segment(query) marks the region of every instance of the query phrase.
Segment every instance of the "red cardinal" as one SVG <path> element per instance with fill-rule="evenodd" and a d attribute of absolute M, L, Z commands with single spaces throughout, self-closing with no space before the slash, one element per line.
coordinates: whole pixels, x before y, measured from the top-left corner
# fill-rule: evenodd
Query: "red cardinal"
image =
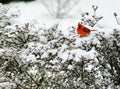
<path fill-rule="evenodd" d="M 92 31 L 97 31 L 95 30 L 91 30 L 88 28 L 84 26 L 78 22 L 77 32 L 81 37 L 86 36 Z"/>

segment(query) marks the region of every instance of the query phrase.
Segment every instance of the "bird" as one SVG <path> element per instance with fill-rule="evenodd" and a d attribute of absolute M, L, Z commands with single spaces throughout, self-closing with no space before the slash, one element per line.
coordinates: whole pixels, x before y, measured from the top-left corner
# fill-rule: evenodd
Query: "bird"
<path fill-rule="evenodd" d="M 79 37 L 84 37 L 89 35 L 91 31 L 98 31 L 96 30 L 91 30 L 83 25 L 79 22 L 78 21 L 77 33 L 81 36 Z"/>

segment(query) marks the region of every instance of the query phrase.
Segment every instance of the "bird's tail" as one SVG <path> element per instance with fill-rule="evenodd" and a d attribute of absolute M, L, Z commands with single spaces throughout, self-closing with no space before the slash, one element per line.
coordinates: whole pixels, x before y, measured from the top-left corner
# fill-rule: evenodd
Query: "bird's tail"
<path fill-rule="evenodd" d="M 98 31 L 96 30 L 89 30 L 92 31 Z"/>

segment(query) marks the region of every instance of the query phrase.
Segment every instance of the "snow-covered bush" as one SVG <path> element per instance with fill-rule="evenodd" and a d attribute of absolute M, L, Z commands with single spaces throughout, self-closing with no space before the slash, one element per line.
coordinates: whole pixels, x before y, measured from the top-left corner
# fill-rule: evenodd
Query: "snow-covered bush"
<path fill-rule="evenodd" d="M 103 77 L 104 75 L 104 78 L 105 82 L 108 78 L 109 79 L 111 80 L 110 84 L 115 88 L 118 88 L 115 86 L 119 86 L 120 88 L 120 82 L 119 84 L 120 80 L 120 65 L 119 67 L 120 63 L 120 55 L 119 57 L 120 53 L 120 31 L 116 29 L 114 29 L 113 34 L 110 34 L 112 35 L 108 38 L 103 36 L 105 35 L 102 34 L 98 35 L 97 33 L 97 37 L 100 42 L 100 46 L 99 44 L 100 47 L 96 47 L 96 51 L 100 54 L 97 56 L 97 58 L 99 62 L 102 75 Z"/>
<path fill-rule="evenodd" d="M 50 14 L 51 15 L 54 17 L 58 18 L 62 18 L 67 15 L 68 15 L 69 12 L 78 4 L 79 0 L 62 0 L 64 1 L 60 0 L 45 0 L 43 1 L 44 0 L 41 1 L 44 6 L 45 6 L 47 10 Z"/>
<path fill-rule="evenodd" d="M 113 34 L 110 35 L 110 37 L 106 37 L 106 35 L 101 33 L 97 33 L 92 39 L 88 41 L 84 40 L 80 41 L 79 46 L 77 41 L 82 39 L 80 37 L 75 34 L 75 28 L 73 27 L 68 28 L 69 32 L 68 36 L 66 37 L 58 27 L 58 24 L 48 29 L 40 28 L 41 29 L 32 27 L 30 23 L 28 25 L 28 23 L 23 26 L 17 26 L 8 31 L 7 35 L 11 37 L 9 38 L 4 38 L 9 40 L 14 39 L 11 41 L 16 42 L 20 39 L 28 41 L 26 42 L 22 41 L 23 45 L 19 47 L 12 43 L 8 43 L 12 46 L 6 45 L 2 46 L 0 50 L 0 72 L 1 70 L 0 77 L 1 75 L 0 80 L 2 80 L 2 83 L 7 82 L 11 83 L 11 87 L 17 89 L 22 89 L 20 88 L 27 89 L 81 89 L 100 89 L 106 89 L 109 87 L 112 89 L 118 88 L 119 89 L 119 76 L 120 74 L 119 69 L 120 69 L 119 65 L 120 45 L 119 46 L 120 40 L 120 32 L 116 30 L 114 30 Z M 94 40 L 98 40 L 95 43 Z M 11 33 L 12 31 L 12 35 L 10 35 Z"/>
<path fill-rule="evenodd" d="M 20 27 L 19 26 L 19 25 L 14 26 L 16 27 L 9 27 L 5 29 L 2 31 L 1 32 L 1 38 L 2 42 L 1 45 L 3 45 L 5 47 L 13 47 L 20 48 L 24 46 L 25 46 L 26 43 L 31 42 L 38 41 L 39 39 L 40 38 L 36 35 L 38 35 L 36 31 L 33 30 L 29 23 L 26 23 L 24 26 Z"/>
<path fill-rule="evenodd" d="M 12 83 L 17 85 L 13 87 L 22 88 L 33 88 L 38 87 L 45 88 L 46 81 L 48 84 L 48 69 L 54 69 L 51 65 L 51 61 L 58 57 L 57 52 L 59 52 L 60 49 L 61 51 L 62 46 L 66 40 L 66 44 L 70 43 L 69 40 L 66 39 L 61 32 L 62 31 L 57 31 L 57 25 L 47 30 L 42 29 L 35 33 L 33 32 L 30 33 L 30 31 L 34 31 L 33 29 L 31 30 L 29 30 L 29 24 L 25 24 L 25 26 L 21 27 L 16 26 L 16 28 L 14 29 L 9 30 L 7 33 L 8 37 L 7 35 L 6 38 L 8 43 L 8 39 L 9 40 L 13 41 L 8 44 L 4 43 L 7 45 L 2 46 L 0 57 L 1 64 L 0 65 L 1 72 L 1 76 L 4 76 L 6 81 L 8 82 L 12 82 Z M 24 42 L 18 43 L 19 41 L 18 40 L 24 40 L 28 41 L 24 43 Z M 38 37 L 37 33 L 42 34 Z M 22 45 L 19 49 L 19 45 L 22 43 Z M 45 80 L 44 81 L 42 80 L 45 76 Z M 40 32 L 43 30 L 44 30 L 44 32 Z M 36 39 L 40 39 L 38 40 L 36 42 Z M 30 35 L 32 34 L 34 34 L 35 35 Z M 19 33 L 16 32 L 19 31 Z M 25 32 L 28 31 L 27 33 Z M 35 40 L 34 38 L 35 36 Z M 35 72 L 36 70 L 36 74 Z M 50 73 L 52 73 L 51 71 Z M 50 87 L 49 85 L 48 87 Z M 29 38 L 31 39 L 28 39 Z"/>
<path fill-rule="evenodd" d="M 41 34 L 41 37 L 43 37 L 45 42 L 41 41 L 40 44 L 33 44 L 28 47 L 28 48 L 32 50 L 31 53 L 32 55 L 36 55 L 35 56 L 39 62 L 39 64 L 37 61 L 37 64 L 41 65 L 41 69 L 43 68 L 44 71 L 39 72 L 41 73 L 44 72 L 44 76 L 42 76 L 42 80 L 43 79 L 40 83 L 41 85 L 38 87 L 43 88 L 49 88 L 58 89 L 79 88 L 86 88 L 86 85 L 84 81 L 91 83 L 95 83 L 90 81 L 94 81 L 94 77 L 93 75 L 88 76 L 89 71 L 87 71 L 87 66 L 89 63 L 88 59 L 89 60 L 93 61 L 92 60 L 82 56 L 82 53 L 80 56 L 79 51 L 83 51 L 76 47 L 74 42 L 77 40 L 70 39 L 64 36 L 60 30 L 59 30 L 57 25 L 55 25 L 55 26 L 47 30 L 43 30 L 45 31 Z M 93 76 L 92 78 L 93 80 L 89 81 L 91 77 L 89 76 Z M 90 78 L 86 79 L 86 77 L 88 77 Z M 39 74 L 38 71 L 37 73 Z"/>
<path fill-rule="evenodd" d="M 34 63 L 24 62 L 27 61 L 20 57 L 20 56 L 22 52 L 22 50 L 18 51 L 20 50 L 12 49 L 4 49 L 0 56 L 0 72 L 1 70 L 0 79 L 2 81 L 1 84 L 3 83 L 4 83 L 8 82 L 8 86 L 9 85 L 14 88 L 11 88 L 12 89 L 30 89 L 29 87 L 31 86 L 35 88 L 37 85 L 38 84 L 36 80 L 39 80 L 41 75 L 40 75 L 43 71 L 39 73 L 39 71 L 36 75 L 35 71 L 37 71 L 36 64 Z M 30 57 L 28 58 L 33 58 L 31 53 L 31 55 L 30 55 L 29 53 Z M 5 89 L 7 89 L 6 85 L 5 87 L 4 85 Z M 31 72 L 33 69 L 34 73 Z M 39 77 L 37 76 L 38 74 L 39 76 Z M 25 53 L 24 55 L 26 56 Z M 12 83 L 11 85 L 9 84 Z M 40 68 L 39 70 L 41 70 Z M 0 84 L 0 88 L 1 86 Z M 3 80 L 2 79 L 5 79 Z M 9 88 L 10 89 L 10 86 Z"/>
<path fill-rule="evenodd" d="M 80 47 L 84 50 L 89 51 L 93 48 L 95 48 L 95 49 L 97 53 L 96 58 L 93 60 L 97 60 L 91 65 L 95 65 L 94 70 L 93 68 L 91 72 L 89 73 L 92 74 L 94 73 L 95 79 L 95 80 L 92 86 L 94 87 L 92 88 L 96 87 L 96 86 L 101 88 L 102 89 L 106 89 L 110 87 L 112 89 L 118 89 L 120 86 L 119 81 L 120 83 L 120 65 L 119 67 L 120 63 L 120 55 L 119 57 L 120 53 L 120 31 L 119 31 L 116 29 L 114 29 L 113 33 L 108 37 L 106 37 L 105 33 L 98 33 L 96 34 L 96 38 L 97 38 L 99 43 L 95 43 L 91 40 L 90 44 L 89 42 L 88 44 L 85 40 L 82 44 L 82 47 Z"/>
<path fill-rule="evenodd" d="M 15 8 L 16 12 L 11 12 L 11 13 L 9 11 L 11 9 L 11 4 L 8 4 L 8 5 L 4 5 L 0 3 L 0 44 L 1 46 L 4 44 L 3 34 L 5 34 L 4 32 L 6 31 L 9 31 L 9 30 L 6 30 L 9 27 L 13 25 L 15 21 L 15 18 L 19 16 L 20 13 L 19 13 L 19 10 L 17 8 L 16 9 Z M 6 34 L 7 37 L 7 34 Z M 16 9 L 17 9 L 17 10 Z"/>
<path fill-rule="evenodd" d="M 104 17 L 96 15 L 96 12 L 98 8 L 98 6 L 93 5 L 92 8 L 94 13 L 91 15 L 91 13 L 87 12 L 82 13 L 81 16 L 81 23 L 85 25 L 88 25 L 92 27 L 98 23 L 96 22 L 98 22 Z"/>

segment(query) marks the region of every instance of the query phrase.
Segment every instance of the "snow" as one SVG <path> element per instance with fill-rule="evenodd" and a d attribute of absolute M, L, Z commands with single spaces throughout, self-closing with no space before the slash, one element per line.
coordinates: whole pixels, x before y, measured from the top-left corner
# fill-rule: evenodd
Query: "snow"
<path fill-rule="evenodd" d="M 61 63 L 63 63 L 67 61 L 68 57 L 68 52 L 61 52 L 58 54 L 58 58 L 59 57 L 63 59 Z"/>
<path fill-rule="evenodd" d="M 72 65 L 68 65 L 68 69 L 71 70 L 72 70 L 74 66 Z"/>
<path fill-rule="evenodd" d="M 40 36 L 40 42 L 44 44 L 48 43 L 47 42 L 47 41 L 46 37 L 42 36 Z"/>
<path fill-rule="evenodd" d="M 2 83 L 0 83 L 0 89 L 11 89 L 15 87 L 15 85 L 14 83 L 4 82 Z M 12 85 L 13 87 L 11 87 Z M 14 86 L 13 86 L 13 85 L 14 85 Z"/>
<path fill-rule="evenodd" d="M 20 56 L 27 61 L 24 62 L 31 62 L 31 63 L 36 61 L 36 59 L 35 55 L 31 54 L 27 55 L 24 54 Z"/>
<path fill-rule="evenodd" d="M 47 58 L 48 57 L 48 53 L 44 52 L 46 53 L 42 53 L 44 54 L 40 57 L 43 58 Z"/>
<path fill-rule="evenodd" d="M 95 37 L 95 33 L 99 34 L 100 32 L 104 32 L 106 37 L 107 37 L 112 33 L 114 28 L 120 29 L 120 25 L 118 25 L 113 14 L 115 12 L 119 11 L 120 5 L 119 6 L 120 1 L 106 0 L 80 0 L 80 2 L 76 6 L 70 13 L 70 15 L 73 15 L 69 17 L 69 16 L 62 19 L 57 19 L 51 16 L 46 9 L 40 2 L 39 0 L 36 1 L 27 3 L 20 2 L 18 3 L 14 3 L 12 8 L 10 10 L 8 15 L 12 14 L 10 13 L 18 13 L 16 14 L 19 16 L 14 20 L 18 23 L 14 23 L 15 21 L 12 21 L 14 24 L 13 26 L 8 26 L 4 29 L 10 30 L 8 29 L 14 29 L 15 24 L 23 25 L 21 24 L 28 23 L 35 24 L 37 25 L 33 26 L 33 30 L 30 31 L 29 35 L 35 34 L 37 35 L 38 34 L 40 39 L 40 43 L 38 43 L 32 42 L 27 44 L 28 46 L 28 48 L 35 49 L 36 49 L 36 51 L 44 52 L 41 56 L 41 60 L 42 59 L 49 57 L 49 55 L 51 52 L 53 56 L 58 52 L 58 56 L 58 57 L 62 59 L 61 63 L 64 63 L 70 59 L 73 59 L 73 56 L 69 54 L 73 54 L 75 55 L 74 59 L 76 62 L 80 62 L 82 57 L 86 57 L 88 59 L 94 59 L 95 62 L 98 63 L 98 60 L 96 59 L 97 53 L 94 47 L 89 51 L 83 50 L 78 48 L 78 49 L 67 50 L 69 49 L 68 45 L 64 44 L 63 43 L 59 52 L 58 49 L 51 49 L 46 51 L 44 50 L 38 50 L 43 46 L 49 46 L 48 44 L 48 40 L 44 35 L 43 37 L 44 32 L 42 29 L 44 29 L 44 30 L 48 29 L 54 25 L 54 24 L 58 23 L 58 30 L 62 31 L 63 34 L 66 38 L 71 39 L 75 39 L 75 47 L 77 47 L 81 46 L 81 42 L 87 41 L 88 44 L 92 38 L 93 43 L 95 44 L 95 43 L 99 44 L 99 42 Z M 77 27 L 77 23 L 81 21 L 81 16 L 80 18 L 81 13 L 85 12 L 89 12 L 91 14 L 93 13 L 92 6 L 92 5 L 96 5 L 98 6 L 97 15 L 103 16 L 103 19 L 98 22 L 94 27 L 86 26 L 87 27 L 91 29 L 97 30 L 97 31 L 92 33 L 88 36 L 86 37 L 82 37 L 82 38 L 77 34 L 75 30 L 69 28 L 72 27 Z M 23 62 L 32 62 L 30 63 L 37 61 L 37 57 L 38 59 L 40 56 L 36 56 L 31 52 L 30 55 L 27 49 L 25 49 L 22 55 L 18 55 L 22 58 L 26 60 Z M 92 71 L 92 70 L 95 66 L 92 65 L 92 63 L 88 63 L 86 66 L 86 70 L 90 72 Z M 38 67 L 34 66 L 29 72 L 33 74 L 39 72 L 35 69 Z M 66 67 L 70 70 L 74 70 L 74 66 L 70 64 Z M 49 61 L 53 64 L 55 64 L 59 63 L 59 61 L 55 59 L 56 60 L 51 60 Z M 5 86 L 7 85 L 7 81 L 6 83 L 0 83 L 0 87 Z M 0 49 L 0 57 L 4 51 L 3 49 Z M 109 64 L 108 63 L 107 66 L 110 70 L 111 68 Z M 4 26 L 4 23 L 0 23 L 0 26 Z M 45 63 L 41 61 L 41 62 L 44 66 Z M 61 66 L 57 66 L 58 70 L 60 67 Z M 61 71 L 61 73 L 64 73 L 64 71 Z M 98 83 L 99 85 L 99 81 L 95 81 Z M 18 11 L 16 12 L 16 9 L 18 9 Z M 72 34 L 72 36 L 68 35 L 71 34 Z M 73 33 L 71 32 L 69 31 L 73 31 Z M 97 75 L 101 75 L 100 73 Z M 10 53 L 12 53 L 8 51 L 10 50 L 7 51 Z M 37 29 L 40 28 L 42 28 L 41 29 Z"/>
<path fill-rule="evenodd" d="M 50 49 L 52 50 L 48 50 L 49 55 L 51 53 L 53 55 L 55 55 L 57 53 L 57 49 Z"/>

